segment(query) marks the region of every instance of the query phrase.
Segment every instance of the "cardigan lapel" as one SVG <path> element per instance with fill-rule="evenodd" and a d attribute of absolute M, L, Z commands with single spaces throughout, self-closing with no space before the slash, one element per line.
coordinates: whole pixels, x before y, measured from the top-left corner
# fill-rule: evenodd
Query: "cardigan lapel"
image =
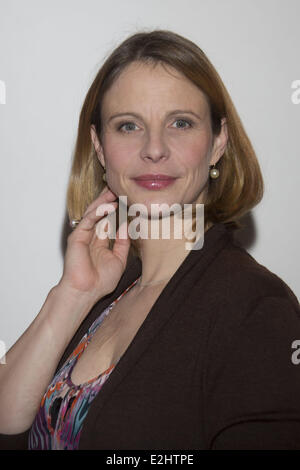
<path fill-rule="evenodd" d="M 140 327 L 132 341 L 104 384 L 96 398 L 92 402 L 81 433 L 79 448 L 87 448 L 91 438 L 90 433 L 96 423 L 98 414 L 114 390 L 131 370 L 163 326 L 185 300 L 188 293 L 192 293 L 192 288 L 195 280 L 199 280 L 205 269 L 214 259 L 222 248 L 232 239 L 232 235 L 226 225 L 221 223 L 217 223 L 210 228 L 204 235 L 204 242 L 202 248 L 198 250 L 191 250 L 156 300 L 146 318 Z M 141 275 L 141 262 L 138 257 L 131 268 L 129 279 L 126 286 L 122 285 L 123 290 Z"/>

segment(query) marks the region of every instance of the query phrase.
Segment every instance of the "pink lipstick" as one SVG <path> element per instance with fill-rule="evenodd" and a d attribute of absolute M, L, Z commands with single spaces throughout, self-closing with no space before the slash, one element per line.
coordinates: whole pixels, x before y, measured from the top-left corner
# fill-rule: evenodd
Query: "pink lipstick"
<path fill-rule="evenodd" d="M 134 180 L 138 185 L 147 189 L 157 190 L 165 188 L 173 183 L 178 178 L 163 174 L 144 174 L 146 175 L 141 175 L 137 177 L 133 178 Z"/>

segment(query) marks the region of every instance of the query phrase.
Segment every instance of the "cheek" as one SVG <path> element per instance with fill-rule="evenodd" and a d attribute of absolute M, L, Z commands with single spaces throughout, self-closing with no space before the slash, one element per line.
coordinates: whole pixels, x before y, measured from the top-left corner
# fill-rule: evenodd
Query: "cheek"
<path fill-rule="evenodd" d="M 109 142 L 108 140 L 105 147 L 105 152 L 107 163 L 111 172 L 121 172 L 127 168 L 133 160 L 136 150 L 136 146 L 129 142 L 120 141 L 116 140 Z"/>
<path fill-rule="evenodd" d="M 185 147 L 184 151 L 182 154 L 182 161 L 184 165 L 188 170 L 193 171 L 199 168 L 205 168 L 207 165 L 210 152 L 210 149 L 208 140 L 200 139 L 193 142 L 188 143 Z"/>
<path fill-rule="evenodd" d="M 176 154 L 180 156 L 180 160 L 187 170 L 194 171 L 198 168 L 205 168 L 208 162 L 211 150 L 212 137 L 209 126 L 207 124 L 203 124 L 203 126 L 199 127 L 191 132 L 183 133 L 180 139 L 173 141 L 174 146 L 176 146 Z"/>

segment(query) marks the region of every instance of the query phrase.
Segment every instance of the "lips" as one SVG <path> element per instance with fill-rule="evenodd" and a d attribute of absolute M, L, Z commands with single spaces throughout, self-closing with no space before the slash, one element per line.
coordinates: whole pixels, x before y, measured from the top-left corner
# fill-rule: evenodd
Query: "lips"
<path fill-rule="evenodd" d="M 147 181 L 168 180 L 172 180 L 176 178 L 172 176 L 163 174 L 144 174 L 146 175 L 141 175 L 139 176 L 134 178 L 135 180 L 142 181 Z"/>
<path fill-rule="evenodd" d="M 137 178 L 133 178 L 136 183 L 137 184 L 141 187 L 146 188 L 144 189 L 156 190 L 163 189 L 172 184 L 178 178 L 169 175 L 161 174 L 146 174 L 138 176 Z"/>

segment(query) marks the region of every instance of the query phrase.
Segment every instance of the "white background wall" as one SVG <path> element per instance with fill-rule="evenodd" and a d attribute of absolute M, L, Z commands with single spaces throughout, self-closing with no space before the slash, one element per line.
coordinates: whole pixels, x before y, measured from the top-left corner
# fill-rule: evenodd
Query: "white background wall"
<path fill-rule="evenodd" d="M 66 230 L 66 216 L 65 195 L 80 110 L 86 93 L 104 59 L 121 41 L 141 28 L 155 28 L 170 29 L 194 41 L 203 49 L 218 71 L 231 95 L 259 158 L 266 186 L 264 199 L 248 219 L 248 229 L 242 237 L 245 247 L 256 259 L 282 278 L 300 299 L 299 270 L 299 177 L 300 165 L 299 144 L 300 104 L 292 103 L 292 83 L 300 78 L 300 4 L 299 0 L 134 0 L 0 0 L 0 78 L 6 85 L 6 100 L 0 98 L 0 153 L 1 157 L 0 190 L 1 235 L 0 254 L 1 258 L 0 337 L 8 349 L 30 324 L 39 311 L 51 287 L 59 281 L 63 266 L 63 249 Z M 300 92 L 294 97 L 300 101 Z"/>

